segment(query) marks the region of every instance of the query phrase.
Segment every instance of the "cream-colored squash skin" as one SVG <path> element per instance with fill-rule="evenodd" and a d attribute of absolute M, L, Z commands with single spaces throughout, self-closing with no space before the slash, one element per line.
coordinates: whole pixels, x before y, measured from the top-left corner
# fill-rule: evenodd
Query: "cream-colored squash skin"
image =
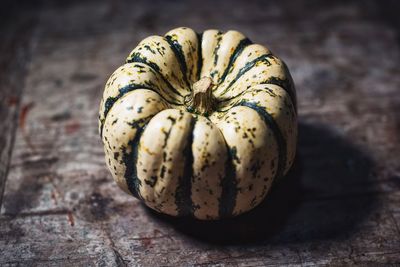
<path fill-rule="evenodd" d="M 215 122 L 217 126 L 221 131 L 227 143 L 231 157 L 233 171 L 236 178 L 235 185 L 235 200 L 232 204 L 230 213 L 236 215 L 244 212 L 260 203 L 264 198 L 270 187 L 277 170 L 278 154 L 278 146 L 273 134 L 263 121 L 262 117 L 254 110 L 244 106 L 237 106 L 232 108 L 224 115 L 222 119 L 215 119 L 212 116 L 210 119 Z"/>
<path fill-rule="evenodd" d="M 113 100 L 123 96 L 124 94 L 137 89 L 144 88 L 150 89 L 160 94 L 170 105 L 175 107 L 179 105 L 178 103 L 182 101 L 182 97 L 171 92 L 161 75 L 157 74 L 153 69 L 146 65 L 141 63 L 128 63 L 120 67 L 111 75 L 106 84 L 106 86 L 100 106 L 99 117 L 100 122 L 99 126 L 101 130 L 109 107 L 106 102 L 113 102 Z"/>
<path fill-rule="evenodd" d="M 177 202 L 179 202 L 177 194 L 178 188 L 185 173 L 185 165 L 188 164 L 185 149 L 190 145 L 189 140 L 192 134 L 192 130 L 194 122 L 194 118 L 189 112 L 173 109 L 168 109 L 159 113 L 151 119 L 143 133 L 142 137 L 140 141 L 137 166 L 138 176 L 141 185 L 139 189 L 140 195 L 148 206 L 152 208 L 170 215 L 178 215 L 180 207 Z M 186 197 L 182 195 L 182 201 L 187 201 Z"/>
<path fill-rule="evenodd" d="M 219 202 L 222 191 L 221 183 L 226 171 L 227 148 L 220 130 L 208 120 L 203 117 L 194 116 L 189 112 L 173 109 L 167 109 L 154 116 L 146 127 L 140 141 L 137 168 L 140 182 L 139 193 L 144 202 L 150 207 L 158 211 L 171 215 L 187 215 L 193 213 L 197 218 L 206 219 L 218 218 Z M 186 180 L 189 191 L 181 192 L 178 186 L 182 186 L 182 179 Z M 186 176 L 189 171 L 191 178 Z"/>
<path fill-rule="evenodd" d="M 296 153 L 297 131 L 297 117 L 295 109 L 292 103 L 291 103 L 289 95 L 281 87 L 273 85 L 258 85 L 253 87 L 253 90 L 247 92 L 240 97 L 240 101 L 250 102 L 266 110 L 271 116 L 276 123 L 281 133 L 283 138 L 286 142 L 286 157 L 282 175 L 285 175 L 288 171 L 293 163 Z"/>
<path fill-rule="evenodd" d="M 165 36 L 167 40 L 174 48 L 174 49 L 182 51 L 182 52 L 185 57 L 186 58 L 182 60 L 184 64 L 183 68 L 183 72 L 186 78 L 190 84 L 194 83 L 198 80 L 199 70 L 197 62 L 198 62 L 199 52 L 200 45 L 198 36 L 196 32 L 191 29 L 182 27 L 169 31 Z"/>
<path fill-rule="evenodd" d="M 210 77 L 210 74 L 213 69 L 214 63 L 214 58 L 216 57 L 213 57 L 215 50 L 218 44 L 222 38 L 222 32 L 218 30 L 207 30 L 203 32 L 202 37 L 201 45 L 202 63 L 202 67 L 200 77 Z M 206 57 L 203 55 L 207 55 Z"/>
<path fill-rule="evenodd" d="M 134 139 L 140 129 L 155 115 L 166 108 L 167 105 L 160 95 L 152 91 L 144 89 L 140 89 L 131 92 L 118 99 L 109 112 L 105 120 L 103 134 L 102 138 L 103 140 L 106 158 L 106 162 L 117 184 L 126 192 L 130 193 L 130 191 L 125 177 L 127 168 L 126 164 L 134 164 L 134 162 L 125 162 L 130 159 L 126 157 L 135 149 L 129 144 Z"/>
<path fill-rule="evenodd" d="M 201 116 L 199 116 L 194 127 L 192 148 L 193 158 L 193 173 L 191 181 L 191 196 L 193 208 L 193 213 L 195 217 L 203 219 L 214 219 L 219 217 L 220 200 L 222 193 L 222 188 L 223 180 L 226 175 L 228 153 L 228 150 L 223 136 L 219 128 L 209 120 Z"/>
<path fill-rule="evenodd" d="M 286 141 L 285 165 L 283 169 L 282 175 L 285 175 L 293 163 L 296 154 L 297 132 L 297 116 L 295 108 L 287 92 L 279 86 L 271 84 L 262 84 L 254 86 L 249 89 L 245 90 L 238 96 L 229 101 L 226 101 L 222 109 L 230 110 L 231 108 L 244 102 L 253 104 L 255 106 L 263 109 L 271 116 L 282 134 L 282 138 Z M 218 121 L 222 119 L 225 113 L 215 113 L 211 120 Z"/>
<path fill-rule="evenodd" d="M 242 71 L 246 69 L 246 65 L 250 65 L 251 61 L 255 63 L 255 65 L 260 66 L 260 64 L 265 65 L 262 64 L 262 60 L 266 61 L 272 54 L 268 49 L 263 46 L 256 44 L 251 44 L 243 49 L 242 53 L 238 56 L 233 65 L 230 67 L 223 84 L 222 84 L 217 88 L 216 93 L 223 95 L 230 92 L 228 90 L 229 86 L 232 86 L 232 82 L 238 75 Z M 267 78 L 263 75 L 257 77 L 263 79 Z M 261 59 L 258 62 L 257 59 Z"/>
<path fill-rule="evenodd" d="M 228 65 L 230 58 L 235 49 L 239 45 L 242 40 L 248 40 L 244 35 L 236 31 L 230 31 L 223 33 L 217 30 L 208 30 L 203 33 L 202 46 L 203 47 L 202 52 L 203 55 L 210 55 L 203 58 L 203 67 L 201 73 L 201 77 L 210 77 L 213 81 L 214 84 L 218 84 L 220 80 L 223 75 L 225 70 Z"/>
<path fill-rule="evenodd" d="M 149 207 L 159 212 L 175 216 L 190 216 L 204 220 L 209 220 L 235 216 L 250 210 L 262 202 L 275 181 L 285 175 L 293 163 L 296 152 L 297 130 L 296 92 L 289 72 L 285 64 L 262 45 L 254 44 L 242 34 L 236 31 L 223 32 L 216 30 L 207 30 L 200 35 L 189 28 L 182 27 L 170 31 L 164 36 L 151 36 L 143 40 L 129 55 L 125 64 L 116 70 L 107 82 L 99 112 L 99 128 L 105 151 L 107 165 L 117 183 L 124 191 L 137 197 Z M 215 100 L 211 111 L 201 115 L 188 101 L 193 93 L 192 85 L 203 77 L 211 78 L 212 85 L 212 96 Z"/>
<path fill-rule="evenodd" d="M 155 69 L 164 77 L 166 81 L 169 81 L 172 86 L 176 90 L 178 94 L 183 95 L 187 94 L 189 91 L 188 85 L 185 80 L 185 76 L 181 70 L 179 61 L 170 45 L 164 37 L 158 36 L 150 36 L 143 40 L 139 44 L 131 53 L 127 59 L 127 62 L 139 62 L 146 63 L 149 65 L 158 66 L 152 69 Z"/>

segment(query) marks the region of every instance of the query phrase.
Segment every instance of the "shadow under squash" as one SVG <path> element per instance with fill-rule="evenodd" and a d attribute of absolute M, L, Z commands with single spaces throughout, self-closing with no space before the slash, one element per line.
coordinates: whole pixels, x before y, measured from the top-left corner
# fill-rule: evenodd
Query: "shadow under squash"
<path fill-rule="evenodd" d="M 373 166 L 372 160 L 351 144 L 325 126 L 300 123 L 297 158 L 289 174 L 274 186 L 264 201 L 253 210 L 235 218 L 213 221 L 201 221 L 190 218 L 176 218 L 159 214 L 147 208 L 148 213 L 156 219 L 173 227 L 178 231 L 202 241 L 221 244 L 243 244 L 266 243 L 286 244 L 296 242 L 305 242 L 314 240 L 346 238 L 354 232 L 358 224 L 374 209 L 375 203 L 373 195 L 366 193 L 374 183 L 371 183 Z"/>

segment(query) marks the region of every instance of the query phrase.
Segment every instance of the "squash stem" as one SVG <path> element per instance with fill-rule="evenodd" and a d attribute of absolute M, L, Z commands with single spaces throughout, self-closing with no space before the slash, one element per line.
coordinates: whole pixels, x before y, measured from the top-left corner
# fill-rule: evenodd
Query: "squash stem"
<path fill-rule="evenodd" d="M 188 110 L 192 111 L 201 115 L 207 116 L 212 113 L 215 109 L 216 104 L 216 100 L 212 94 L 213 84 L 211 78 L 207 77 L 203 77 L 198 81 L 193 84 L 192 89 L 192 94 L 188 96 L 188 100 L 184 102 L 188 108 Z"/>

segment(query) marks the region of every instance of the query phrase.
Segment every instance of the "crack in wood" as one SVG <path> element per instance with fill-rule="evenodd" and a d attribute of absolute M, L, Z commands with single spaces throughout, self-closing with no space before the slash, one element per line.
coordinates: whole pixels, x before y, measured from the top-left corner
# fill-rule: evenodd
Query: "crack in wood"
<path fill-rule="evenodd" d="M 0 147 L 0 208 L 2 205 L 4 191 L 11 159 L 12 152 L 16 134 L 18 122 L 18 117 L 24 82 L 27 72 L 27 67 L 29 63 L 34 46 L 35 31 L 37 24 L 36 12 L 21 19 L 20 17 L 15 20 L 12 31 L 8 35 L 3 33 L 0 38 L 1 44 L 0 51 L 4 49 L 4 45 L 10 49 L 0 63 L 1 67 L 0 72 L 0 81 L 2 81 L 0 93 L 0 106 L 2 106 L 2 112 L 0 112 L 0 139 L 6 140 L 5 145 Z M 8 74 L 11 76 L 2 77 Z"/>

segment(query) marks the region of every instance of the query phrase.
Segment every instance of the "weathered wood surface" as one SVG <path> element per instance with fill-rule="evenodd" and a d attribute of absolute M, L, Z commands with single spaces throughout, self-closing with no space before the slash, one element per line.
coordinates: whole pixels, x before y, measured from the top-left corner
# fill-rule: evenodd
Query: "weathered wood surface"
<path fill-rule="evenodd" d="M 1 204 L 0 227 L 0 265 L 120 266 L 131 265 L 155 266 L 216 265 L 220 266 L 311 265 L 400 264 L 400 38 L 396 23 L 381 16 L 379 4 L 368 0 L 362 3 L 342 2 L 322 7 L 311 1 L 282 1 L 278 3 L 193 1 L 189 2 L 166 1 L 104 2 L 95 1 L 86 3 L 76 2 L 60 5 L 29 6 L 26 14 L 16 13 L 11 22 L 2 24 L 0 81 L 0 190 L 6 184 Z M 151 34 L 162 34 L 175 26 L 189 25 L 199 31 L 209 28 L 232 29 L 240 30 L 256 42 L 265 44 L 286 61 L 292 72 L 298 91 L 300 123 L 299 151 L 295 167 L 288 178 L 277 187 L 262 205 L 252 212 L 233 220 L 217 222 L 202 222 L 167 218 L 154 214 L 117 188 L 105 167 L 102 148 L 97 131 L 97 109 L 105 80 L 116 69 L 139 40 Z"/>

